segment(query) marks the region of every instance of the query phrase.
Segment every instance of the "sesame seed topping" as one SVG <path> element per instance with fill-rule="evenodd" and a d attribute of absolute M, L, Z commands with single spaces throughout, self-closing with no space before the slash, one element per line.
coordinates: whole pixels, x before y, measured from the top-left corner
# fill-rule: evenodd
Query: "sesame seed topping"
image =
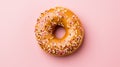
<path fill-rule="evenodd" d="M 70 54 L 75 50 L 76 50 L 81 43 L 81 42 L 83 38 L 83 32 L 84 32 L 82 27 L 80 25 L 82 24 L 80 24 L 78 19 L 76 15 L 74 15 L 70 16 L 65 13 L 71 14 L 71 11 L 70 11 L 65 8 L 58 7 L 56 8 L 52 8 L 53 11 L 47 10 L 45 12 L 41 13 L 41 14 L 37 20 L 37 22 L 35 28 L 35 35 L 37 39 L 38 43 L 41 47 L 42 49 L 51 54 L 59 56 L 62 56 Z M 54 38 L 53 31 L 54 30 L 56 25 L 59 25 L 66 28 L 68 34 L 67 35 L 66 37 L 61 40 L 56 40 L 58 39 Z"/>

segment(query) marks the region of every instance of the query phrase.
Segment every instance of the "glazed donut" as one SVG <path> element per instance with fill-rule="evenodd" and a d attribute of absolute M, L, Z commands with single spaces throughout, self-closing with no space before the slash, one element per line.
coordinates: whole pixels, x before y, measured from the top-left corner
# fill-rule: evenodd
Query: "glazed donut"
<path fill-rule="evenodd" d="M 66 8 L 60 7 L 56 7 L 45 11 L 46 12 L 41 13 L 40 17 L 37 20 L 37 22 L 35 26 L 35 35 L 38 42 L 38 43 L 43 50 L 48 53 L 56 56 L 64 56 L 72 54 L 74 51 L 78 49 L 78 48 L 81 44 L 83 40 L 84 34 L 84 30 L 82 25 L 79 19 L 78 18 L 73 12 Z M 64 36 L 61 38 L 57 38 L 54 34 L 55 29 L 56 31 L 56 26 L 62 26 L 65 30 L 66 31 Z"/>

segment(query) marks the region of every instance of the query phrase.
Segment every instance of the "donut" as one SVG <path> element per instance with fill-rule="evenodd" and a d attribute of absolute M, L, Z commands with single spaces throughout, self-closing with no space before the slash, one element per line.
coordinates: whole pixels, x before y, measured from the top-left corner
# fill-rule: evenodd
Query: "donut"
<path fill-rule="evenodd" d="M 55 56 L 66 56 L 71 54 L 77 50 L 81 45 L 83 41 L 84 37 L 83 39 L 84 35 L 84 29 L 78 17 L 70 10 L 66 8 L 62 7 L 55 7 L 50 9 L 40 14 L 41 15 L 37 18 L 37 22 L 35 26 L 35 33 L 36 39 L 38 42 L 38 43 L 43 50 L 48 53 Z M 57 26 L 62 26 L 65 30 L 65 35 L 61 38 L 57 38 L 54 33 L 54 30 L 55 32 Z"/>

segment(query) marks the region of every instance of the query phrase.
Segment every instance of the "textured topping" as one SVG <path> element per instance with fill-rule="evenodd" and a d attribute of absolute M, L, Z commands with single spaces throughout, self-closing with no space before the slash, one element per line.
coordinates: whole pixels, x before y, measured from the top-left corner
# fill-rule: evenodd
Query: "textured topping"
<path fill-rule="evenodd" d="M 79 19 L 72 13 L 71 12 L 71 11 L 65 8 L 59 7 L 55 7 L 57 8 L 53 8 L 49 10 L 46 10 L 43 14 L 42 12 L 40 16 L 37 20 L 37 22 L 35 28 L 35 34 L 38 41 L 38 43 L 41 47 L 42 49 L 51 54 L 59 56 L 63 56 L 68 55 L 75 51 L 81 44 L 83 37 L 83 28 L 81 26 Z M 64 27 L 66 30 L 67 36 L 66 34 L 65 38 L 61 39 L 56 39 L 54 35 L 53 34 L 54 29 L 55 31 L 55 26 L 57 26 L 58 25 Z M 69 14 L 71 15 L 68 15 Z"/>

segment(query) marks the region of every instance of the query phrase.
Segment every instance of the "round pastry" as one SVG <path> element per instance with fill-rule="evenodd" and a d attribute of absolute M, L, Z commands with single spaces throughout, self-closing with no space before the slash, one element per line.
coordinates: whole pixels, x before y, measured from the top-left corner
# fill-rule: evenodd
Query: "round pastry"
<path fill-rule="evenodd" d="M 36 38 L 38 42 L 38 43 L 43 50 L 48 53 L 56 56 L 64 56 L 72 54 L 75 50 L 76 51 L 81 44 L 83 40 L 84 34 L 84 30 L 82 25 L 79 19 L 78 18 L 73 12 L 66 8 L 60 7 L 56 7 L 45 11 L 46 12 L 41 13 L 40 17 L 37 20 L 37 22 L 35 26 L 35 32 Z M 61 38 L 57 38 L 55 35 L 54 31 L 55 31 L 57 26 L 60 26 L 64 28 L 66 32 L 65 31 L 65 35 Z"/>

